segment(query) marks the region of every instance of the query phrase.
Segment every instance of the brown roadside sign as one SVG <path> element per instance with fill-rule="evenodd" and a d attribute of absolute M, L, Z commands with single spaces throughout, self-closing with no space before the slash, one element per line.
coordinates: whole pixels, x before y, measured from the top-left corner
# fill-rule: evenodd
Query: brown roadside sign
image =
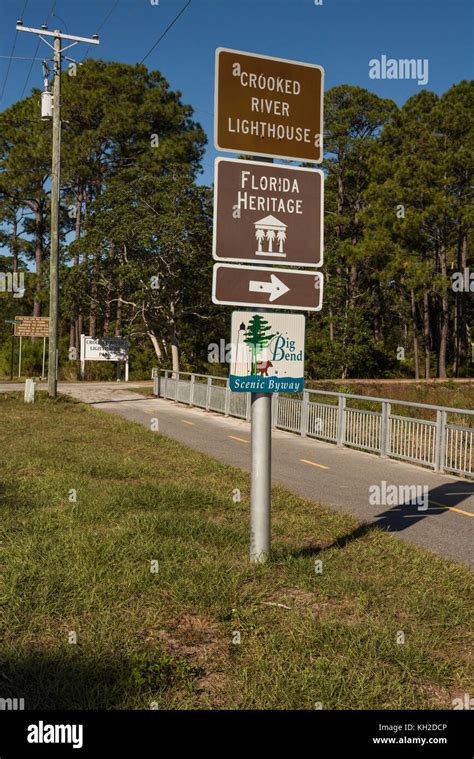
<path fill-rule="evenodd" d="M 323 158 L 322 127 L 324 81 L 324 71 L 322 66 L 218 47 L 216 51 L 215 78 L 215 118 L 214 141 L 217 150 L 260 156 L 268 156 L 319 163 Z"/>
<path fill-rule="evenodd" d="M 283 309 L 305 311 L 318 311 L 322 308 L 323 286 L 323 275 L 318 271 L 303 271 L 295 269 L 284 269 L 275 267 L 247 266 L 239 264 L 214 264 L 213 279 L 212 301 L 216 304 L 250 306 L 264 306 L 271 309 Z"/>
<path fill-rule="evenodd" d="M 14 320 L 21 323 L 15 325 L 15 330 L 14 335 L 21 337 L 48 337 L 49 333 L 49 317 L 40 317 L 16 316 Z"/>
<path fill-rule="evenodd" d="M 217 158 L 215 162 L 213 250 L 213 259 L 220 261 L 235 261 L 264 264 L 270 263 L 299 266 L 319 267 L 323 262 L 323 192 L 324 180 L 322 171 L 318 169 L 291 167 L 255 161 Z"/>

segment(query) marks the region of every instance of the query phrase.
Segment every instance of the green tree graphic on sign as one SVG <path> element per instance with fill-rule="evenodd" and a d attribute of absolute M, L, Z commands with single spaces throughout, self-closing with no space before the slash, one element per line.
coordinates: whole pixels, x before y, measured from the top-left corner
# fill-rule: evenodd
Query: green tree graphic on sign
<path fill-rule="evenodd" d="M 257 371 L 257 356 L 260 351 L 269 344 L 270 340 L 277 335 L 273 334 L 267 334 L 271 329 L 271 325 L 262 316 L 255 314 L 250 320 L 246 331 L 244 335 L 244 342 L 252 347 L 252 361 L 251 374 L 256 375 Z"/>

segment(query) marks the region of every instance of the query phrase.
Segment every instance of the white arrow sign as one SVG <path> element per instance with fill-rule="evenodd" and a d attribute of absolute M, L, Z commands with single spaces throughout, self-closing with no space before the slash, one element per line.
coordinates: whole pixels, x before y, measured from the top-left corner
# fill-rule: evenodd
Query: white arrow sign
<path fill-rule="evenodd" d="M 271 274 L 271 282 L 266 282 L 251 280 L 249 283 L 249 292 L 265 292 L 270 293 L 269 302 L 273 302 L 280 297 L 289 292 L 290 288 L 285 285 L 275 274 Z"/>

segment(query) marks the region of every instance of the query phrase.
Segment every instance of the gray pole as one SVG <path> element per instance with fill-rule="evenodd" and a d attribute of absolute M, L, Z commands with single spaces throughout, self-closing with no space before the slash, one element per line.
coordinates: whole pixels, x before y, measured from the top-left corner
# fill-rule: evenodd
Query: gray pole
<path fill-rule="evenodd" d="M 57 361 L 58 339 L 59 299 L 59 208 L 60 174 L 60 146 L 61 140 L 60 101 L 61 93 L 60 88 L 61 66 L 61 40 L 59 30 L 55 30 L 54 51 L 53 118 L 52 161 L 51 208 L 51 239 L 50 262 L 50 293 L 49 326 L 48 377 L 48 393 L 50 397 L 55 398 L 57 394 Z"/>
<path fill-rule="evenodd" d="M 271 427 L 272 393 L 251 393 L 251 516 L 250 539 L 250 562 L 255 563 L 264 563 L 270 555 L 271 539 Z M 273 158 L 260 158 L 259 160 L 269 163 L 273 163 Z M 258 308 L 262 312 L 266 312 L 266 308 Z"/>
<path fill-rule="evenodd" d="M 21 372 L 22 356 L 22 336 L 20 336 L 19 341 L 19 360 L 18 377 L 20 380 L 21 376 Z"/>
<path fill-rule="evenodd" d="M 251 472 L 251 520 L 250 543 L 250 559 L 252 563 L 263 563 L 269 557 L 271 540 L 271 393 L 251 393 L 251 455 L 252 459 Z"/>
<path fill-rule="evenodd" d="M 13 381 L 14 371 L 14 342 L 15 328 L 13 323 L 12 325 L 11 346 L 11 373 L 10 377 L 11 381 Z"/>

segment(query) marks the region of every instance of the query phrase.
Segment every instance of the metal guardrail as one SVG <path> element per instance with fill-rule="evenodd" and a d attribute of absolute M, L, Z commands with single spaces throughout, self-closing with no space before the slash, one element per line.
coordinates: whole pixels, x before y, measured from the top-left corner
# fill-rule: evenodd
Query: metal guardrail
<path fill-rule="evenodd" d="M 436 406 L 420 403 L 328 391 L 306 390 L 301 394 L 290 397 L 273 393 L 272 418 L 274 427 L 305 436 L 330 442 L 429 467 L 436 471 L 453 473 L 464 476 L 474 476 L 474 427 L 459 425 L 459 417 L 468 417 L 469 424 L 474 416 L 473 410 Z M 154 376 L 154 394 L 159 397 L 239 418 L 250 420 L 250 393 L 235 393 L 230 390 L 226 377 L 162 370 Z M 430 419 L 393 413 L 393 406 L 417 410 L 434 418 Z M 356 405 L 378 405 L 378 409 L 357 408 Z"/>

